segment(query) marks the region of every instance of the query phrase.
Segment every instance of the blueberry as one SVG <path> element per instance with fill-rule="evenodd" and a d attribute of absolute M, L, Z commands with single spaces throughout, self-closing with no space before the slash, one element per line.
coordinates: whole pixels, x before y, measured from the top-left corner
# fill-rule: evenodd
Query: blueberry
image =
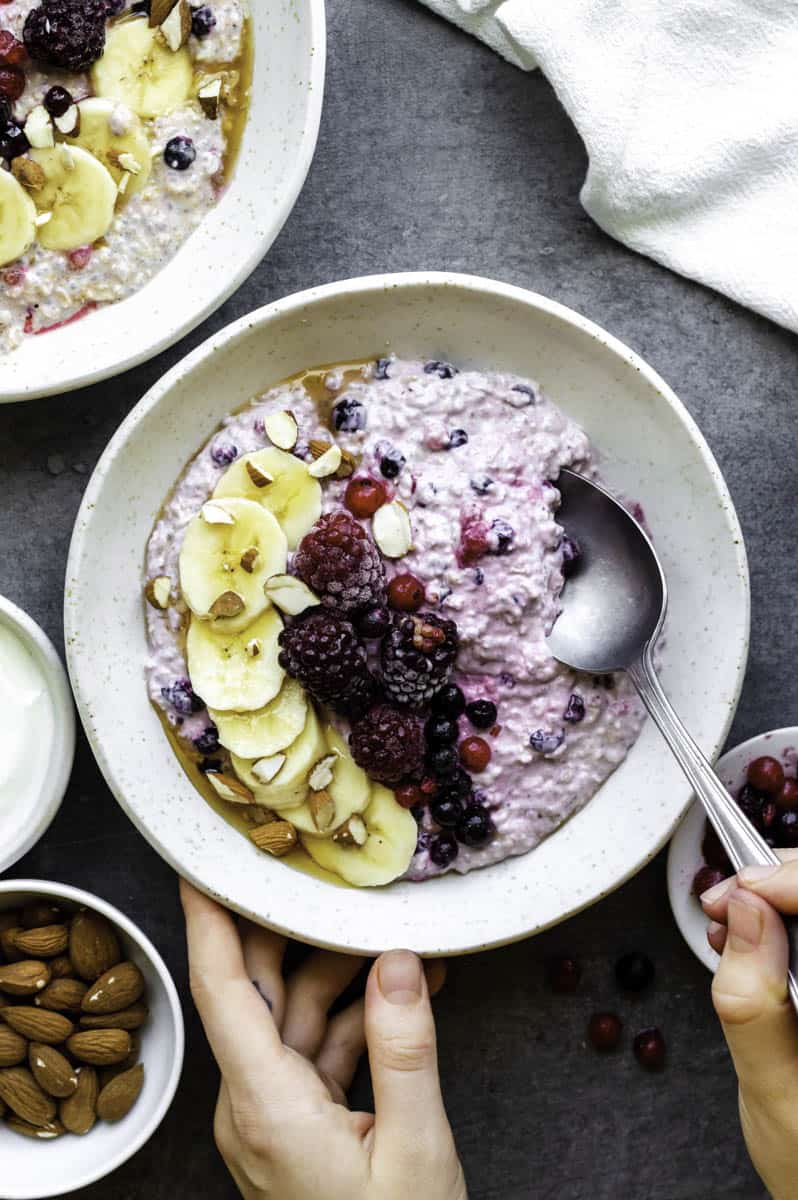
<path fill-rule="evenodd" d="M 449 744 L 431 749 L 427 757 L 427 762 L 433 774 L 440 778 L 445 778 L 453 774 L 459 764 L 457 749 Z"/>
<path fill-rule="evenodd" d="M 46 93 L 43 100 L 43 104 L 49 115 L 55 118 L 64 115 L 74 102 L 71 93 L 65 88 L 59 85 L 53 85 Z"/>
<path fill-rule="evenodd" d="M 333 427 L 336 431 L 355 432 L 362 430 L 366 427 L 367 419 L 365 407 L 359 400 L 349 396 L 344 396 L 334 406 L 332 412 Z"/>
<path fill-rule="evenodd" d="M 427 362 L 424 366 L 424 372 L 428 374 L 435 374 L 442 379 L 452 379 L 458 372 L 458 368 L 446 362 L 434 360 Z"/>
<path fill-rule="evenodd" d="M 501 518 L 497 518 L 492 521 L 488 536 L 489 551 L 494 555 L 501 556 L 511 553 L 515 547 L 515 530 L 507 521 Z"/>
<path fill-rule="evenodd" d="M 581 557 L 581 551 L 577 542 L 564 534 L 560 544 L 560 548 L 563 557 L 562 568 L 562 572 L 565 577 L 570 575 Z"/>
<path fill-rule="evenodd" d="M 490 841 L 494 831 L 493 823 L 487 810 L 477 805 L 471 805 L 465 812 L 457 827 L 456 831 L 459 841 L 471 847 L 476 848 L 482 847 Z"/>
<path fill-rule="evenodd" d="M 497 715 L 497 706 L 492 701 L 485 699 L 479 699 L 468 704 L 465 711 L 469 722 L 477 729 L 489 729 L 496 723 Z"/>
<path fill-rule="evenodd" d="M 529 739 L 529 743 L 533 750 L 544 755 L 551 755 L 561 746 L 564 740 L 564 732 L 555 732 L 538 729 L 531 733 Z"/>
<path fill-rule="evenodd" d="M 449 798 L 437 796 L 430 802 L 430 812 L 434 821 L 443 828 L 456 828 L 463 816 L 463 803 L 458 799 L 453 797 Z"/>
<path fill-rule="evenodd" d="M 389 358 L 381 358 L 375 361 L 373 376 L 373 378 L 377 380 L 385 380 L 389 378 L 388 370 L 392 360 Z"/>
<path fill-rule="evenodd" d="M 477 586 L 481 586 L 484 582 L 484 573 L 481 568 L 477 567 L 474 571 L 474 581 Z"/>
<path fill-rule="evenodd" d="M 216 25 L 216 18 L 210 6 L 206 5 L 192 8 L 192 32 L 194 36 L 200 39 L 207 37 L 213 30 Z"/>
<path fill-rule="evenodd" d="M 211 449 L 211 457 L 214 463 L 218 466 L 228 466 L 238 457 L 238 448 L 231 443 L 219 442 L 213 445 Z"/>
<path fill-rule="evenodd" d="M 487 494 L 494 482 L 491 478 L 486 476 L 478 476 L 470 479 L 470 486 L 475 493 L 483 496 Z"/>
<path fill-rule="evenodd" d="M 471 777 L 462 767 L 458 767 L 453 773 L 444 780 L 437 794 L 437 798 L 456 799 L 464 802 L 470 800 L 473 794 L 473 782 Z"/>
<path fill-rule="evenodd" d="M 461 689 L 456 684 L 447 684 L 434 697 L 431 703 L 432 712 L 456 718 L 464 712 L 466 705 L 465 697 Z"/>
<path fill-rule="evenodd" d="M 467 432 L 461 428 L 450 431 L 447 449 L 454 449 L 468 443 L 469 438 Z"/>
<path fill-rule="evenodd" d="M 204 702 L 195 694 L 188 679 L 184 678 L 176 681 L 170 686 L 165 686 L 161 688 L 162 697 L 174 710 L 182 715 L 189 715 L 201 711 L 204 707 Z"/>
<path fill-rule="evenodd" d="M 22 127 L 12 117 L 0 127 L 0 155 L 3 159 L 10 160 L 25 154 L 30 145 Z"/>
<path fill-rule="evenodd" d="M 210 725 L 197 737 L 193 739 L 193 744 L 199 753 L 206 755 L 210 755 L 215 753 L 219 750 L 220 742 L 219 744 L 218 732 L 215 725 Z"/>
<path fill-rule="evenodd" d="M 388 479 L 393 479 L 397 478 L 406 464 L 406 457 L 396 448 L 388 445 L 384 450 L 380 459 L 379 467 L 382 475 Z"/>
<path fill-rule="evenodd" d="M 513 386 L 512 391 L 522 397 L 526 397 L 526 401 L 517 402 L 513 402 L 513 407 L 526 407 L 537 402 L 537 394 L 534 388 L 529 385 L 523 384 L 517 384 Z"/>
<path fill-rule="evenodd" d="M 563 718 L 566 722 L 575 723 L 579 723 L 584 719 L 585 713 L 585 704 L 583 699 L 578 693 L 573 693 L 570 697 Z"/>
<path fill-rule="evenodd" d="M 798 810 L 788 810 L 781 813 L 773 832 L 778 845 L 789 848 L 798 846 Z"/>
<path fill-rule="evenodd" d="M 217 759 L 212 759 L 205 757 L 199 763 L 199 769 L 203 774 L 212 773 L 218 773 L 222 772 L 222 761 Z"/>
<path fill-rule="evenodd" d="M 179 135 L 169 140 L 165 148 L 163 157 L 166 164 L 169 168 L 179 171 L 185 171 L 193 164 L 196 158 L 196 148 L 192 139 L 183 135 Z"/>
<path fill-rule="evenodd" d="M 436 866 L 444 868 L 450 865 L 457 857 L 459 850 L 457 842 L 453 834 L 449 833 L 441 833 L 431 839 L 429 850 L 430 859 Z"/>
<path fill-rule="evenodd" d="M 383 637 L 391 625 L 391 617 L 387 608 L 378 606 L 366 610 L 357 615 L 354 622 L 358 633 L 367 640 L 371 640 Z"/>
<path fill-rule="evenodd" d="M 450 745 L 457 740 L 459 731 L 457 721 L 443 715 L 433 715 L 428 720 L 425 726 L 425 735 L 427 743 L 433 747 Z"/>
<path fill-rule="evenodd" d="M 615 973 L 618 984 L 627 991 L 638 992 L 643 990 L 653 982 L 655 975 L 655 968 L 653 962 L 644 954 L 640 952 L 630 952 L 619 959 L 615 965 Z"/>

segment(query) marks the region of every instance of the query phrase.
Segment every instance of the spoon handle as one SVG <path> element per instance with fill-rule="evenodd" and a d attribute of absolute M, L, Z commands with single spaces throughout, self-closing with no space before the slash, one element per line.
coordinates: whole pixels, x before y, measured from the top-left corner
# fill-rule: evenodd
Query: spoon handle
<path fill-rule="evenodd" d="M 777 855 L 743 814 L 679 718 L 663 690 L 655 670 L 651 643 L 645 647 L 639 660 L 628 668 L 628 673 L 650 715 L 656 724 L 702 803 L 736 871 L 745 866 L 764 865 L 778 865 L 780 861 Z M 798 928 L 793 920 L 786 920 L 790 949 L 789 991 L 794 1007 L 798 1013 L 798 982 L 795 977 L 798 960 Z"/>

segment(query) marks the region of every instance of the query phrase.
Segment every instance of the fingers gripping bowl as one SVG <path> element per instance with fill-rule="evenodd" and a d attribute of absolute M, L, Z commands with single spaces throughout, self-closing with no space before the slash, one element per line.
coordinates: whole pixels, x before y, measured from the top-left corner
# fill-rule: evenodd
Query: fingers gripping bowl
<path fill-rule="evenodd" d="M 587 806 L 532 853 L 459 878 L 452 874 L 421 887 L 404 881 L 370 895 L 366 906 L 356 892 L 292 871 L 260 854 L 201 800 L 171 753 L 138 677 L 122 677 L 118 663 L 147 660 L 138 596 L 129 588 L 140 575 L 141 555 L 165 496 L 198 447 L 185 422 L 209 436 L 218 422 L 272 385 L 312 365 L 397 356 L 537 379 L 602 452 L 602 474 L 615 489 L 641 499 L 676 585 L 671 625 L 675 642 L 689 643 L 701 596 L 704 630 L 708 604 L 725 625 L 724 655 L 702 642 L 700 672 L 706 694 L 681 681 L 682 699 L 706 749 L 720 743 L 733 710 L 747 646 L 747 574 L 736 521 L 717 469 L 689 419 L 662 382 L 627 351 L 580 317 L 529 293 L 465 276 L 393 276 L 343 283 L 279 303 L 233 327 L 187 360 L 146 398 L 113 440 L 90 486 L 76 529 L 70 560 L 66 618 L 70 665 L 83 719 L 108 780 L 139 826 L 183 872 L 234 907 L 310 941 L 368 951 L 405 943 L 425 953 L 455 952 L 517 938 L 562 918 L 621 882 L 664 842 L 689 797 L 646 727 L 622 766 Z M 115 494 L 136 496 L 126 507 L 124 540 L 108 511 Z M 124 760 L 130 737 L 147 750 L 135 768 Z M 93 600 L 98 550 L 103 558 L 103 600 Z M 656 446 L 661 457 L 640 463 L 639 446 Z M 107 715 L 125 708 L 124 734 Z M 101 639 L 90 633 L 104 607 Z M 445 341 L 427 331 L 446 328 Z M 735 651 L 727 656 L 729 628 Z M 678 674 L 668 684 L 678 694 Z"/>

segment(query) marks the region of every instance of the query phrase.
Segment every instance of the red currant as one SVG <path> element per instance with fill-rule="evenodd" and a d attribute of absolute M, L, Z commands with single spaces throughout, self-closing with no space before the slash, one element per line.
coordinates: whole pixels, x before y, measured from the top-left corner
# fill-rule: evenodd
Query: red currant
<path fill-rule="evenodd" d="M 404 573 L 395 576 L 388 585 L 388 600 L 391 607 L 399 612 L 417 612 L 423 605 L 426 598 L 424 585 L 413 575 L 409 573 Z"/>
<path fill-rule="evenodd" d="M 420 787 L 412 783 L 408 783 L 400 786 L 395 789 L 395 796 L 398 804 L 403 808 L 410 809 L 420 804 L 423 804 L 426 798 Z"/>
<path fill-rule="evenodd" d="M 775 794 L 774 799 L 776 803 L 780 808 L 789 810 L 798 808 L 798 780 L 787 778 L 784 782 L 780 790 Z"/>
<path fill-rule="evenodd" d="M 747 780 L 756 789 L 769 793 L 777 793 L 781 791 L 785 781 L 784 769 L 778 760 L 770 756 L 761 756 L 750 763 L 747 770 Z"/>
<path fill-rule="evenodd" d="M 18 99 L 25 89 L 26 81 L 24 72 L 17 66 L 0 66 L 0 94 L 12 102 Z"/>
<path fill-rule="evenodd" d="M 18 39 L 8 30 L 0 30 L 0 63 L 7 65 L 15 65 L 24 61 L 27 57 L 27 53 L 23 42 Z"/>
<path fill-rule="evenodd" d="M 480 773 L 487 767 L 492 755 L 491 747 L 483 738 L 476 736 L 466 737 L 460 744 L 459 751 L 461 761 L 468 771 L 475 773 Z"/>
<path fill-rule="evenodd" d="M 360 477 L 351 479 L 345 491 L 344 502 L 346 507 L 355 517 L 362 518 L 371 517 L 386 501 L 386 492 L 384 486 L 377 481 L 367 477 Z"/>
<path fill-rule="evenodd" d="M 438 783 L 433 777 L 426 777 L 421 781 L 420 789 L 425 798 L 428 798 L 435 795 L 438 790 Z"/>

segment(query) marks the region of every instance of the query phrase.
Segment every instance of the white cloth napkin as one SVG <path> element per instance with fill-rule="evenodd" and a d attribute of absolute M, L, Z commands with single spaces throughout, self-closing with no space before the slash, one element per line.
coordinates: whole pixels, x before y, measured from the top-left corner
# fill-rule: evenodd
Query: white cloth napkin
<path fill-rule="evenodd" d="M 798 0 L 424 0 L 432 8 L 483 40 L 517 66 L 530 70 L 541 66 L 586 144 L 590 165 L 580 196 L 585 210 L 604 230 L 628 246 L 689 277 L 710 286 L 792 330 L 798 331 Z"/>

